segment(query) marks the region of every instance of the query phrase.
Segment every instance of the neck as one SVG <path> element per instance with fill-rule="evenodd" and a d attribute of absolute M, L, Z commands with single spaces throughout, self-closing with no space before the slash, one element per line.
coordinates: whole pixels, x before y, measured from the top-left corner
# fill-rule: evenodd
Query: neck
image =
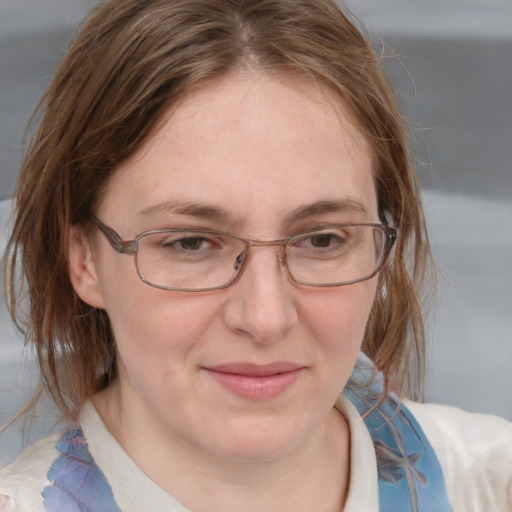
<path fill-rule="evenodd" d="M 156 484 L 190 510 L 214 512 L 259 512 L 271 510 L 292 510 L 296 512 L 337 512 L 342 510 L 348 491 L 350 450 L 349 429 L 344 417 L 334 407 L 320 426 L 291 451 L 279 457 L 266 460 L 223 459 L 192 445 L 185 440 L 177 437 L 163 426 L 148 425 L 141 418 L 148 417 L 145 413 L 123 403 L 121 392 L 114 387 L 96 396 L 94 402 L 106 426 L 127 453 L 147 476 Z"/>

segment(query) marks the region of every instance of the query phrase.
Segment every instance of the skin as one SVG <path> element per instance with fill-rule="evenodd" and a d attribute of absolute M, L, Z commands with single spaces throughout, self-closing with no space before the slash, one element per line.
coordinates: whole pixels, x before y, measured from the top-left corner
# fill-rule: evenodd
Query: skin
<path fill-rule="evenodd" d="M 119 377 L 112 387 L 94 397 L 94 403 L 109 430 L 138 465 L 154 482 L 194 511 L 341 510 L 347 494 L 349 469 L 349 431 L 344 417 L 332 407 L 348 379 L 356 361 L 376 289 L 376 278 L 352 285 L 332 288 L 305 287 L 292 282 L 282 264 L 276 246 L 254 248 L 242 277 L 227 289 L 196 293 L 163 291 L 146 285 L 138 278 L 132 258 L 116 253 L 97 230 L 91 241 L 76 227 L 70 250 L 70 278 L 82 300 L 107 311 L 116 337 L 119 359 Z M 330 222 L 379 222 L 370 149 L 336 96 L 307 81 L 254 73 L 235 73 L 218 80 L 189 95 L 137 153 L 121 165 L 112 176 L 95 214 L 127 240 L 143 231 L 167 227 L 212 228 L 259 240 L 274 240 Z M 219 383 L 208 369 L 220 364 L 245 362 L 258 365 L 286 361 L 301 366 L 295 381 L 279 395 L 260 399 L 240 397 Z M 321 201 L 348 202 L 354 207 L 304 212 L 304 207 Z"/>

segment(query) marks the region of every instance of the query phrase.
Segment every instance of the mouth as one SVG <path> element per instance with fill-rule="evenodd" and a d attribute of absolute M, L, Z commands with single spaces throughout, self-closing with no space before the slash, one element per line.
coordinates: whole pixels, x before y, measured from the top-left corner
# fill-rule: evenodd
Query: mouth
<path fill-rule="evenodd" d="M 290 362 L 276 362 L 271 364 L 258 365 L 247 363 L 233 363 L 203 368 L 211 377 L 227 391 L 245 399 L 256 400 L 264 400 L 274 398 L 282 394 L 290 388 L 297 380 L 306 367 Z"/>

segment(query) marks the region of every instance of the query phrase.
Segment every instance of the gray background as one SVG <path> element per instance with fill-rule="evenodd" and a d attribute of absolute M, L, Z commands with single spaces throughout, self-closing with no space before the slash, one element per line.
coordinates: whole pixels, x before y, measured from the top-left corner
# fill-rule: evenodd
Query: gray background
<path fill-rule="evenodd" d="M 377 44 L 382 44 L 386 66 L 393 78 L 409 119 L 420 164 L 419 170 L 431 239 L 438 263 L 447 278 L 440 278 L 437 304 L 428 311 L 428 351 L 426 389 L 426 400 L 453 404 L 474 411 L 493 413 L 512 420 L 512 100 L 512 0 L 349 0 L 349 5 L 364 20 Z M 20 161 L 24 127 L 38 98 L 48 84 L 77 22 L 95 1 L 91 0 L 0 0 L 0 251 L 5 243 L 12 192 Z M 23 362 L 22 344 L 9 319 L 1 295 L 0 305 L 0 425 L 11 416 L 29 395 L 35 381 L 34 362 Z M 23 446 L 18 427 L 0 435 L 0 464 L 10 459 Z M 32 438 L 39 434 L 42 427 L 32 431 Z"/>

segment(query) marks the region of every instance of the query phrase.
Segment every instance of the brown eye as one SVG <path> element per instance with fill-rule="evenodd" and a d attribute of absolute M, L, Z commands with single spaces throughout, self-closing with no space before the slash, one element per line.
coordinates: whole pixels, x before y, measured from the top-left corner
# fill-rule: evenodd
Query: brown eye
<path fill-rule="evenodd" d="M 182 238 L 174 243 L 179 244 L 180 247 L 185 250 L 196 250 L 200 249 L 205 240 L 204 238 L 200 237 L 190 237 L 186 238 Z"/>
<path fill-rule="evenodd" d="M 332 241 L 333 236 L 329 234 L 318 234 L 320 235 L 315 235 L 311 237 L 311 245 L 318 248 L 329 247 Z"/>

